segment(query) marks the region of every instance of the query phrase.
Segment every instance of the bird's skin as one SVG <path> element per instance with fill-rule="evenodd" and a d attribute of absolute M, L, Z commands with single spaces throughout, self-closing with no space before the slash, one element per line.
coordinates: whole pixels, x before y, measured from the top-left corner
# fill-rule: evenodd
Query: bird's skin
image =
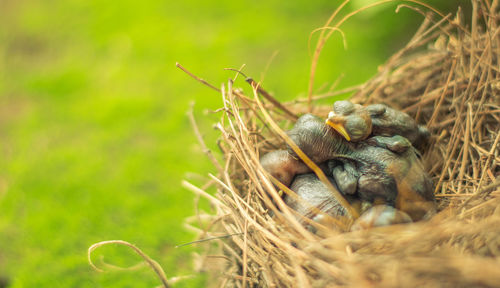
<path fill-rule="evenodd" d="M 430 133 L 424 126 L 418 125 L 414 119 L 404 112 L 391 108 L 383 104 L 376 104 L 365 106 L 354 104 L 349 101 L 336 101 L 333 106 L 333 110 L 329 114 L 326 123 L 339 132 L 347 141 L 358 142 L 374 136 L 383 136 L 390 137 L 398 135 L 408 139 L 411 144 L 420 151 L 423 151 L 428 144 L 430 137 Z"/>
<path fill-rule="evenodd" d="M 310 114 L 306 114 L 298 119 L 294 127 L 288 132 L 289 136 L 310 159 L 319 164 L 330 160 L 334 160 L 354 166 L 358 174 L 356 193 L 360 200 L 372 203 L 383 203 L 397 208 L 409 214 L 413 220 L 422 219 L 430 211 L 435 210 L 434 197 L 431 180 L 425 172 L 414 148 L 410 146 L 404 153 L 395 153 L 385 148 L 371 145 L 365 141 L 357 142 L 349 142 L 321 119 Z M 391 143 L 391 137 L 387 137 L 384 142 Z M 402 141 L 398 135 L 394 141 Z M 290 154 L 294 154 L 290 148 Z"/>

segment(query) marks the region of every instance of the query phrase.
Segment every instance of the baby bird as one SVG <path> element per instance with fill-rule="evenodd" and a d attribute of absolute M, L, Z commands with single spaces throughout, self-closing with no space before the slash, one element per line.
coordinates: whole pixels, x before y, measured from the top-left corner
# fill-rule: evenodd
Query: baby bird
<path fill-rule="evenodd" d="M 309 173 L 296 176 L 290 188 L 297 195 L 285 195 L 284 200 L 287 205 L 296 212 L 296 216 L 300 223 L 306 227 L 310 232 L 316 232 L 316 229 L 310 220 L 326 226 L 333 222 L 328 218 L 340 219 L 348 215 L 345 208 L 331 195 L 331 191 L 322 183 L 314 173 Z M 353 224 L 350 229 L 352 231 L 368 229 L 374 227 L 385 226 L 412 222 L 412 219 L 406 213 L 386 205 L 378 205 L 370 208 L 361 215 Z M 352 197 L 345 197 L 354 206 L 360 206 L 360 202 Z M 336 189 L 335 183 L 332 178 L 328 178 Z"/>
<path fill-rule="evenodd" d="M 355 231 L 367 229 L 374 227 L 387 226 L 391 225 L 409 223 L 413 222 L 410 216 L 406 213 L 402 211 L 396 209 L 390 206 L 384 205 L 377 205 L 372 207 L 361 215 L 353 224 L 350 230 Z"/>
<path fill-rule="evenodd" d="M 297 212 L 297 217 L 300 223 L 304 225 L 308 229 L 313 232 L 316 231 L 312 225 L 308 225 L 308 219 L 318 222 L 327 222 L 326 218 L 330 217 L 337 218 L 344 217 L 348 215 L 346 210 L 337 200 L 332 194 L 328 187 L 322 183 L 314 173 L 309 173 L 296 176 L 290 187 L 290 189 L 296 193 L 296 195 L 290 195 L 286 194 L 283 199 L 284 201 L 289 207 Z M 336 188 L 335 182 L 332 178 L 328 178 L 332 184 Z"/>
<path fill-rule="evenodd" d="M 352 165 L 358 173 L 350 178 L 357 182 L 356 194 L 360 200 L 377 204 L 386 204 L 395 207 L 411 216 L 413 220 L 418 220 L 435 211 L 434 197 L 430 178 L 425 172 L 421 163 L 417 157 L 415 149 L 411 146 L 401 153 L 395 153 L 383 147 L 372 145 L 366 141 L 356 142 L 349 142 L 321 119 L 313 115 L 307 114 L 298 119 L 294 127 L 288 133 L 289 137 L 297 144 L 302 151 L 318 164 L 331 160 L 335 160 L 346 165 Z M 387 143 L 402 141 L 401 136 L 387 137 L 379 136 Z M 294 154 L 292 150 L 288 150 L 290 154 Z"/>
<path fill-rule="evenodd" d="M 333 106 L 333 111 L 330 112 L 326 123 L 329 125 L 342 135 L 347 141 L 358 142 L 367 138 L 372 132 L 372 121 L 371 116 L 364 108 L 364 107 L 358 104 L 354 104 L 349 101 L 336 101 Z"/>
<path fill-rule="evenodd" d="M 276 150 L 270 152 L 266 154 L 260 159 L 260 163 L 266 171 L 283 184 L 288 187 L 290 186 L 295 175 L 300 174 L 306 173 L 311 171 L 309 167 L 301 161 L 295 157 L 286 150 Z"/>
<path fill-rule="evenodd" d="M 364 107 L 358 104 L 354 104 L 349 101 L 338 101 L 334 103 L 333 111 L 329 113 L 326 123 L 340 133 L 346 140 L 354 142 L 362 141 L 370 136 L 383 136 L 390 137 L 399 135 L 409 140 L 414 147 L 421 151 L 425 148 L 430 138 L 430 134 L 426 127 L 417 124 L 415 120 L 405 113 L 391 108 L 383 104 L 375 104 Z"/>

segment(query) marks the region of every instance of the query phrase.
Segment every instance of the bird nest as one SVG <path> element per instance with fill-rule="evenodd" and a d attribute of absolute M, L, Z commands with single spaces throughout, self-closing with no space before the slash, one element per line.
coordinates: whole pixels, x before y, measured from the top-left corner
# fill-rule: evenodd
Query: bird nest
<path fill-rule="evenodd" d="M 211 239 L 199 259 L 201 269 L 210 272 L 214 284 L 224 287 L 318 287 L 343 286 L 366 287 L 498 287 L 500 283 L 500 158 L 499 154 L 500 124 L 500 27 L 497 1 L 472 1 L 472 22 L 464 25 L 460 16 L 442 15 L 432 9 L 424 14 L 425 20 L 409 43 L 382 66 L 376 76 L 362 85 L 328 93 L 280 104 L 256 82 L 247 78 L 253 89 L 248 93 L 234 87 L 232 80 L 220 89 L 223 101 L 222 118 L 216 125 L 222 136 L 219 146 L 223 152 L 223 161 L 217 161 L 200 138 L 201 143 L 218 171 L 207 184 L 199 189 L 185 180 L 184 185 L 198 195 L 209 199 L 213 213 L 200 213 L 188 220 L 187 226 L 200 231 L 200 239 Z M 429 220 L 409 224 L 388 226 L 347 233 L 345 227 L 328 227 L 319 233 L 312 233 L 303 227 L 285 204 L 259 162 L 260 156 L 269 151 L 284 148 L 288 139 L 283 131 L 291 128 L 298 115 L 310 112 L 324 118 L 332 107 L 317 104 L 321 99 L 330 98 L 332 103 L 338 95 L 352 92 L 351 101 L 362 104 L 383 103 L 407 113 L 430 130 L 432 137 L 431 145 L 422 156 L 425 169 L 433 179 L 435 196 L 440 211 Z M 324 43 L 350 15 L 333 24 L 337 11 L 322 31 L 315 50 L 311 79 L 314 79 L 314 67 Z M 217 193 L 213 196 L 204 191 L 215 185 Z"/>

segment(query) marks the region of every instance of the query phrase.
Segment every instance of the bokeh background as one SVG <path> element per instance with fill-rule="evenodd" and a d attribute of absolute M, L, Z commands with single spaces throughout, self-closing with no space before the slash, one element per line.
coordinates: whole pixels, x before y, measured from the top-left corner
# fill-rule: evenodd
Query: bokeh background
<path fill-rule="evenodd" d="M 195 278 L 180 282 L 174 287 L 202 287 L 207 284 L 205 275 L 194 273 L 192 255 L 199 248 L 195 245 L 175 249 L 176 245 L 194 240 L 195 235 L 183 228 L 183 220 L 194 213 L 193 195 L 181 187 L 182 178 L 199 185 L 213 169 L 197 144 L 186 114 L 191 100 L 196 102 L 194 111 L 207 140 L 213 148 L 217 134 L 211 127 L 219 115 L 203 113 L 221 107 L 220 96 L 190 78 L 174 66 L 177 61 L 199 76 L 218 86 L 235 74 L 222 69 L 247 64 L 243 71 L 257 79 L 262 79 L 264 87 L 282 101 L 305 96 L 310 66 L 308 39 L 311 31 L 323 25 L 341 1 L 197 1 L 145 0 L 141 1 L 49 0 L 0 0 L 0 287 L 153 287 L 161 284 L 150 269 L 142 268 L 132 272 L 97 273 L 87 265 L 86 250 L 92 244 L 101 240 L 122 239 L 137 245 L 163 266 L 168 276 L 196 274 Z M 363 82 L 376 72 L 377 67 L 410 38 L 423 17 L 407 8 L 396 14 L 394 2 L 369 10 L 351 19 L 344 27 L 348 47 L 346 51 L 338 34 L 328 42 L 321 56 L 315 87 L 333 83 L 342 75 L 338 89 Z M 105 247 L 96 251 L 94 259 L 129 266 L 141 260 L 125 247 Z M 458 5 L 467 6 L 468 1 L 426 1 L 445 11 L 454 11 Z M 373 1 L 353 0 L 344 11 L 351 11 Z M 248 88 L 241 79 L 236 85 Z"/>

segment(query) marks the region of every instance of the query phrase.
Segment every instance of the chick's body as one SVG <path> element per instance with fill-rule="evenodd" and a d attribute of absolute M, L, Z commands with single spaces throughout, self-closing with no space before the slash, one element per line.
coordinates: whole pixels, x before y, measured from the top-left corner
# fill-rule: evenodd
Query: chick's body
<path fill-rule="evenodd" d="M 391 108 L 383 104 L 377 104 L 369 105 L 365 107 L 358 104 L 354 104 L 349 101 L 336 101 L 333 106 L 333 110 L 328 117 L 327 123 L 335 129 L 349 141 L 356 142 L 362 141 L 371 136 L 383 136 L 390 137 L 399 135 L 409 140 L 412 145 L 419 150 L 423 150 L 430 137 L 428 130 L 423 126 L 418 125 L 415 120 L 406 113 Z"/>
<path fill-rule="evenodd" d="M 379 204 L 386 203 L 406 212 L 415 220 L 421 219 L 430 210 L 434 210 L 434 196 L 432 192 L 432 184 L 416 155 L 415 150 L 411 147 L 400 155 L 382 147 L 370 145 L 370 141 L 349 142 L 328 126 L 319 118 L 310 114 L 306 114 L 299 119 L 293 129 L 288 132 L 289 137 L 301 148 L 301 150 L 318 164 L 329 160 L 336 160 L 348 165 L 354 165 L 359 176 L 357 180 L 357 194 L 361 201 L 366 201 Z M 290 150 L 291 155 L 294 152 Z"/>
<path fill-rule="evenodd" d="M 296 212 L 296 216 L 300 223 L 312 232 L 316 232 L 315 226 L 310 220 L 329 227 L 331 218 L 338 219 L 342 217 L 348 217 L 346 209 L 339 203 L 335 197 L 332 197 L 331 191 L 318 178 L 314 173 L 309 173 L 296 176 L 290 188 L 297 195 L 285 195 L 284 200 L 287 205 Z M 351 231 L 367 229 L 374 227 L 413 222 L 406 213 L 392 207 L 385 205 L 377 205 L 366 210 L 353 224 L 351 228 Z M 359 206 L 362 204 L 356 199 L 347 195 L 346 200 L 355 206 Z M 335 189 L 335 183 L 332 178 L 328 178 Z"/>
<path fill-rule="evenodd" d="M 429 140 L 430 134 L 426 127 L 417 124 L 415 120 L 406 113 L 389 107 L 383 104 L 374 104 L 366 107 L 366 109 L 370 114 L 372 121 L 372 134 L 376 135 L 387 136 L 399 135 L 408 139 L 416 149 L 422 150 Z"/>
<path fill-rule="evenodd" d="M 287 187 L 290 186 L 295 175 L 309 172 L 311 170 L 306 165 L 291 154 L 286 150 L 276 150 L 271 152 L 270 152 L 261 157 L 260 162 L 264 169 L 268 172 L 275 178 Z"/>
<path fill-rule="evenodd" d="M 345 216 L 346 214 L 346 210 L 332 194 L 326 185 L 320 181 L 314 173 L 309 173 L 307 174 L 298 175 L 294 180 L 290 187 L 290 189 L 296 193 L 298 197 L 295 197 L 291 195 L 285 195 L 284 200 L 286 204 L 300 215 L 307 218 L 315 220 L 317 216 L 323 213 L 332 217 Z M 336 187 L 335 183 L 331 177 L 329 179 L 335 189 Z"/>

